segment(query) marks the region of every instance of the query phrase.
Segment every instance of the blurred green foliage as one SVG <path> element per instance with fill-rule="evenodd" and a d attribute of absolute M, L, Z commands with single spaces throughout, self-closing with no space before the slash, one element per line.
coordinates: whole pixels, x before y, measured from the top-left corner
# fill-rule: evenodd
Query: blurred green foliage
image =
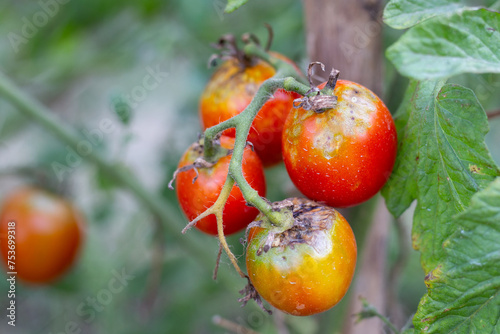
<path fill-rule="evenodd" d="M 5 1 L 0 4 L 0 59 L 0 70 L 17 82 L 25 91 L 39 99 L 82 134 L 98 131 L 101 120 L 108 119 L 114 123 L 113 131 L 99 135 L 93 149 L 135 171 L 148 188 L 161 192 L 165 200 L 177 208 L 175 193 L 166 187 L 180 156 L 201 130 L 197 116 L 198 97 L 213 70 L 207 69 L 207 60 L 214 51 L 210 46 L 220 35 L 230 32 L 236 35 L 251 31 L 265 41 L 268 35 L 263 23 L 272 24 L 275 36 L 272 49 L 287 55 L 304 68 L 307 63 L 303 15 L 300 1 L 272 1 L 254 0 L 233 14 L 222 14 L 226 1 L 95 0 L 59 2 Z M 40 182 L 66 193 L 85 215 L 88 225 L 86 243 L 78 263 L 69 274 L 53 285 L 44 287 L 28 286 L 18 282 L 18 325 L 14 331 L 1 320 L 0 333 L 80 333 L 156 333 L 228 333 L 212 324 L 211 319 L 217 314 L 262 333 L 277 333 L 276 318 L 269 317 L 252 303 L 240 309 L 237 299 L 244 284 L 223 256 L 221 276 L 217 282 L 210 280 L 218 249 L 216 240 L 192 230 L 182 237 L 195 239 L 206 246 L 206 252 L 213 255 L 213 263 L 201 263 L 180 247 L 175 237 L 166 235 L 166 247 L 161 268 L 161 285 L 152 284 L 153 217 L 129 195 L 116 188 L 90 164 L 81 163 L 59 180 L 55 176 L 51 164 L 65 161 L 69 150 L 47 133 L 21 116 L 0 98 L 0 200 L 8 190 L 29 181 Z M 417 253 L 413 252 L 398 285 L 405 314 L 410 316 L 425 290 Z M 323 333 L 341 329 L 341 319 L 334 309 L 318 316 L 306 318 L 283 317 L 292 333 Z M 282 165 L 267 170 L 269 199 L 276 200 L 297 194 Z M 395 110 L 404 91 L 404 80 L 387 63 L 385 88 L 390 109 Z M 498 95 L 489 87 L 498 87 L 500 80 L 497 76 L 474 76 L 463 80 L 480 80 L 477 86 L 485 92 L 480 100 L 488 108 L 499 106 Z M 108 285 L 115 273 L 123 270 L 133 276 L 123 290 L 108 297 Z M 1 172 L 26 166 L 40 169 L 49 177 L 33 180 Z M 154 90 L 143 89 L 143 80 L 152 71 L 162 73 Z M 44 12 L 48 18 L 28 39 L 22 29 L 42 18 Z M 353 214 L 353 224 L 362 229 L 365 206 L 360 206 Z M 0 274 L 0 308 L 5 310 L 7 283 Z M 243 250 L 238 236 L 228 238 L 236 255 L 241 257 Z M 383 45 L 389 45 L 400 35 L 393 30 L 386 28 Z M 392 237 L 389 258 L 393 263 L 398 253 L 397 237 Z M 186 222 L 176 210 L 172 215 L 180 230 Z M 137 96 L 127 105 L 116 97 L 133 96 Z M 22 44 L 12 44 L 14 33 L 24 38 Z M 117 109 L 131 113 L 131 118 L 120 118 Z M 497 148 L 493 152 L 495 160 L 500 161 L 500 152 Z M 53 15 L 48 15 L 47 4 L 52 4 Z M 347 296 L 337 308 L 342 309 L 348 301 Z M 490 139 L 499 142 L 497 130 Z M 154 298 L 146 298 L 152 289 Z M 94 299 L 100 304 L 91 306 Z"/>

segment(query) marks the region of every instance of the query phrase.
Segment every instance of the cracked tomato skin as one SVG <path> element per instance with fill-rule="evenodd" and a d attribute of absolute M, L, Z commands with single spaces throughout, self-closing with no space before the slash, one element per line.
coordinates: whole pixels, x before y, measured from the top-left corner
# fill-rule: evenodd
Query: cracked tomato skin
<path fill-rule="evenodd" d="M 269 229 L 254 226 L 249 232 L 246 261 L 248 275 L 253 285 L 262 298 L 281 311 L 298 316 L 306 316 L 326 311 L 338 303 L 343 297 L 349 288 L 355 269 L 357 254 L 357 248 L 355 238 L 350 226 L 343 216 L 334 209 L 306 199 L 292 199 L 295 203 L 293 211 L 294 217 L 298 217 L 299 222 L 306 223 L 306 232 L 298 233 L 293 233 L 288 237 L 293 241 L 287 245 L 282 234 L 278 234 L 273 245 L 267 252 L 263 251 L 258 255 L 259 250 L 268 238 Z M 281 246 L 276 240 L 281 240 Z M 259 221 L 260 214 L 255 221 Z"/>
<path fill-rule="evenodd" d="M 283 157 L 289 176 L 298 189 L 309 198 L 336 207 L 347 207 L 359 204 L 374 196 L 383 186 L 389 178 L 395 161 L 397 148 L 397 134 L 392 116 L 382 101 L 373 93 L 363 86 L 346 80 L 338 80 L 333 93 L 338 97 L 337 106 L 321 114 L 299 108 L 291 111 L 285 123 L 282 140 L 283 146 Z M 323 88 L 325 83 L 318 87 Z"/>
<path fill-rule="evenodd" d="M 240 113 L 248 106 L 261 84 L 275 74 L 275 69 L 264 61 L 256 60 L 254 65 L 245 68 L 235 59 L 231 59 L 224 62 L 213 75 L 202 93 L 200 103 L 200 115 L 203 129 L 216 125 Z M 278 90 L 263 106 L 254 120 L 247 140 L 253 144 L 256 151 L 265 166 L 270 166 L 282 161 L 281 144 L 282 131 L 284 122 L 293 105 L 293 100 L 301 96 L 300 95 L 282 90 Z M 224 130 L 224 135 L 235 137 L 235 129 Z M 292 61 L 281 55 L 271 52 L 275 56 L 284 60 L 293 65 Z"/>
<path fill-rule="evenodd" d="M 198 168 L 199 176 L 193 184 L 196 173 L 193 169 L 179 173 L 176 180 L 176 190 L 179 203 L 189 222 L 194 219 L 215 203 L 224 185 L 228 172 L 231 155 L 221 158 L 212 168 Z M 257 209 L 246 205 L 246 201 L 236 183 L 232 189 L 223 211 L 224 235 L 233 234 L 245 228 L 259 214 Z M 266 187 L 263 167 L 258 155 L 247 146 L 244 151 L 242 169 L 244 177 L 260 196 L 266 196 Z M 203 156 L 203 149 L 195 142 L 185 153 L 181 159 L 178 168 L 192 164 L 196 158 Z M 217 235 L 217 223 L 215 215 L 210 215 L 197 222 L 196 228 L 210 235 Z M 234 139 L 223 135 L 220 140 L 223 148 L 232 149 L 234 145 Z"/>
<path fill-rule="evenodd" d="M 83 222 L 79 214 L 69 202 L 57 196 L 40 189 L 32 188 L 23 188 L 8 195 L 5 199 L 0 216 L 0 249 L 3 262 L 7 266 L 8 257 L 14 255 L 9 248 L 9 235 L 15 235 L 15 259 L 10 258 L 15 264 L 15 270 L 7 270 L 17 272 L 17 277 L 26 282 L 38 284 L 48 283 L 58 278 L 66 272 L 74 263 L 83 240 Z M 9 222 L 15 222 L 15 230 L 9 229 Z"/>

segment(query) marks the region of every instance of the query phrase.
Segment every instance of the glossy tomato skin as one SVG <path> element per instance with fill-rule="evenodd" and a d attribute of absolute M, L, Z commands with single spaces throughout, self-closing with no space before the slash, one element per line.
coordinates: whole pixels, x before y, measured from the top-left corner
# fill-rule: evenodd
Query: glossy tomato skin
<path fill-rule="evenodd" d="M 256 60 L 254 66 L 244 67 L 235 59 L 230 59 L 223 63 L 213 75 L 202 94 L 200 102 L 200 115 L 203 129 L 216 125 L 240 113 L 248 106 L 261 84 L 275 74 L 274 68 L 264 61 Z M 263 106 L 254 120 L 247 140 L 254 145 L 255 150 L 265 166 L 270 166 L 282 161 L 281 146 L 281 140 L 283 125 L 286 118 L 293 106 L 293 100 L 301 96 L 297 94 L 282 90 L 278 90 Z M 235 137 L 234 128 L 224 131 L 224 135 Z M 290 60 L 281 55 L 274 55 L 293 64 Z"/>
<path fill-rule="evenodd" d="M 390 175 L 395 161 L 397 148 L 397 134 L 392 116 L 381 100 L 367 88 L 346 80 L 338 80 L 334 92 L 338 99 L 336 107 L 323 113 L 317 113 L 299 108 L 291 111 L 285 123 L 283 134 L 283 157 L 289 175 L 296 187 L 308 198 L 336 207 L 348 207 L 364 202 L 376 194 L 386 182 Z"/>
<path fill-rule="evenodd" d="M 342 215 L 332 208 L 304 199 L 291 199 L 295 202 L 294 211 L 294 217 L 298 217 L 297 225 L 306 224 L 306 231 L 298 232 L 296 226 L 290 230 L 290 235 L 278 234 L 275 238 L 272 246 L 267 252 L 263 251 L 259 252 L 268 237 L 269 230 L 261 227 L 252 227 L 249 233 L 246 260 L 248 274 L 252 283 L 259 294 L 272 305 L 284 312 L 298 316 L 306 316 L 326 311 L 338 303 L 343 297 L 349 288 L 355 269 L 357 250 L 355 238 L 351 228 Z M 293 240 L 287 246 L 286 239 Z"/>
<path fill-rule="evenodd" d="M 6 197 L 0 215 L 0 250 L 3 262 L 8 270 L 17 272 L 17 277 L 26 282 L 38 284 L 49 283 L 63 275 L 75 261 L 84 237 L 83 222 L 80 215 L 70 203 L 57 196 L 36 188 L 24 188 L 14 192 Z M 15 253 L 9 253 L 8 235 L 15 236 Z M 15 270 L 7 267 L 8 258 L 15 254 L 15 259 Z M 9 222 L 15 222 L 15 229 L 9 229 Z"/>
<path fill-rule="evenodd" d="M 177 195 L 180 205 L 188 220 L 192 220 L 202 213 L 216 201 L 226 180 L 231 156 L 222 157 L 212 168 L 200 168 L 198 177 L 194 183 L 192 182 L 197 173 L 193 170 L 179 173 L 176 182 Z M 229 235 L 244 229 L 258 214 L 258 210 L 247 205 L 239 188 L 234 184 L 223 211 L 224 234 Z M 248 147 L 244 150 L 242 168 L 244 177 L 260 196 L 265 196 L 266 192 L 265 178 L 262 164 L 257 154 Z M 217 223 L 214 214 L 200 220 L 195 226 L 200 230 L 208 234 L 217 235 Z M 193 163 L 196 158 L 203 155 L 203 151 L 197 144 L 193 144 L 184 154 L 179 164 L 179 168 Z M 221 136 L 221 147 L 231 149 L 234 145 L 234 139 L 226 136 Z"/>

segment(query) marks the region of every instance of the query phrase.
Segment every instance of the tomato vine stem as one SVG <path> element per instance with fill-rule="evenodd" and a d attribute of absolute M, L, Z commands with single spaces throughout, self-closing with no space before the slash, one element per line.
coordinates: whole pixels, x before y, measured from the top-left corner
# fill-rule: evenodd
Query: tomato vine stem
<path fill-rule="evenodd" d="M 235 182 L 233 178 L 229 174 L 219 195 L 219 196 L 213 205 L 189 223 L 181 232 L 184 233 L 196 224 L 200 220 L 210 215 L 214 214 L 216 217 L 217 225 L 218 237 L 220 244 L 228 256 L 230 261 L 239 275 L 243 278 L 247 277 L 240 269 L 235 256 L 230 250 L 225 237 L 223 230 L 223 210 L 226 202 L 229 197 L 230 193 Z M 218 264 L 217 262 L 215 273 L 217 270 Z M 216 276 L 214 273 L 214 279 Z"/>
<path fill-rule="evenodd" d="M 279 231 L 283 231 L 293 226 L 293 216 L 288 208 L 275 209 L 267 199 L 259 195 L 246 180 L 242 171 L 243 155 L 247 142 L 247 138 L 253 121 L 259 111 L 279 88 L 291 92 L 295 92 L 303 96 L 325 94 L 330 92 L 319 92 L 313 89 L 304 76 L 300 75 L 293 65 L 268 53 L 257 44 L 250 40 L 243 49 L 245 56 L 259 58 L 271 64 L 276 70 L 275 75 L 262 83 L 249 105 L 239 114 L 225 121 L 205 130 L 204 137 L 204 157 L 206 161 L 212 161 L 218 150 L 215 143 L 216 136 L 226 129 L 235 128 L 236 132 L 236 137 L 228 172 L 228 177 L 222 191 L 217 200 L 213 205 L 187 225 L 183 233 L 201 219 L 211 214 L 215 214 L 217 218 L 219 238 L 221 244 L 240 276 L 245 277 L 238 266 L 235 258 L 227 245 L 222 228 L 222 213 L 228 194 L 234 182 L 238 185 L 247 203 L 255 207 L 267 217 L 272 225 Z"/>
<path fill-rule="evenodd" d="M 401 334 L 401 333 L 389 319 L 377 311 L 377 309 L 372 305 L 368 303 L 366 299 L 362 298 L 361 299 L 363 307 L 362 311 L 358 314 L 358 321 L 361 321 L 363 319 L 372 317 L 376 317 L 383 321 L 391 330 L 394 334 Z"/>
<path fill-rule="evenodd" d="M 248 334 L 259 334 L 259 333 L 252 330 L 232 321 L 225 319 L 218 315 L 216 315 L 212 318 L 212 322 L 216 325 L 222 328 L 230 331 L 235 333 Z"/>
<path fill-rule="evenodd" d="M 205 142 L 205 156 L 208 161 L 211 157 L 209 156 L 216 150 L 213 146 L 213 140 L 218 133 L 232 127 L 236 128 L 236 136 L 231 161 L 229 165 L 229 174 L 238 185 L 246 201 L 265 214 L 273 225 L 286 229 L 287 226 L 291 226 L 292 222 L 281 212 L 274 211 L 268 201 L 260 196 L 250 185 L 244 177 L 242 171 L 242 165 L 243 153 L 246 146 L 248 134 L 252 123 L 258 112 L 262 107 L 274 93 L 278 89 L 283 89 L 304 95 L 310 90 L 309 86 L 302 84 L 292 77 L 278 78 L 281 74 L 279 70 L 275 77 L 268 79 L 262 84 L 251 102 L 244 111 L 232 118 L 226 121 L 207 129 L 204 134 Z"/>
<path fill-rule="evenodd" d="M 236 128 L 236 134 L 235 143 L 229 168 L 229 175 L 238 185 L 246 201 L 265 214 L 273 225 L 284 228 L 285 229 L 293 223 L 286 214 L 274 211 L 268 201 L 260 196 L 250 185 L 243 176 L 242 169 L 242 165 L 243 153 L 247 143 L 247 138 L 253 121 L 259 111 L 266 102 L 272 97 L 276 90 L 281 89 L 305 95 L 309 94 L 311 88 L 305 83 L 305 78 L 301 78 L 294 67 L 290 64 L 269 54 L 256 44 L 251 42 L 242 49 L 247 56 L 254 56 L 260 58 L 274 66 L 276 70 L 275 75 L 262 83 L 254 97 L 248 106 L 239 114 L 225 121 L 207 129 L 204 134 L 204 158 L 210 162 L 217 150 L 214 144 L 214 140 L 218 134 L 227 129 L 232 128 Z"/>
<path fill-rule="evenodd" d="M 225 237 L 223 230 L 223 210 L 226 202 L 229 196 L 231 191 L 234 184 L 234 179 L 228 175 L 228 176 L 218 199 L 214 204 L 214 206 L 218 206 L 218 209 L 215 215 L 216 215 L 218 235 L 219 241 L 229 258 L 233 266 L 240 276 L 240 277 L 245 278 L 246 276 L 240 269 L 235 256 L 230 250 Z"/>

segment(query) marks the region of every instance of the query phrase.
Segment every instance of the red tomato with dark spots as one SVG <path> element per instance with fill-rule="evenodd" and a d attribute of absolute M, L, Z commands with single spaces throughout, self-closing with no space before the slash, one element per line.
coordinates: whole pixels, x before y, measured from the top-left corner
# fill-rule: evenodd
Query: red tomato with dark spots
<path fill-rule="evenodd" d="M 333 93 L 338 98 L 336 107 L 320 113 L 299 108 L 290 112 L 285 123 L 282 140 L 284 161 L 289 175 L 296 187 L 308 198 L 336 207 L 346 207 L 360 204 L 375 195 L 383 186 L 389 178 L 395 161 L 397 148 L 397 134 L 392 116 L 382 101 L 370 90 L 358 84 L 345 80 L 338 80 Z M 323 88 L 325 83 L 318 87 Z"/>
<path fill-rule="evenodd" d="M 74 263 L 83 240 L 83 222 L 80 215 L 68 201 L 39 189 L 31 188 L 25 188 L 10 194 L 5 198 L 0 216 L 0 250 L 3 262 L 6 266 L 8 272 L 17 272 L 17 277 L 26 282 L 35 283 L 48 283 L 58 278 L 66 272 Z"/>
<path fill-rule="evenodd" d="M 262 298 L 281 311 L 298 316 L 307 316 L 325 311 L 337 304 L 343 297 L 349 288 L 355 269 L 357 254 L 357 248 L 355 238 L 351 227 L 341 214 L 334 209 L 306 199 L 293 198 L 293 215 L 295 219 L 293 227 L 283 232 L 272 235 L 270 240 L 270 229 L 263 227 L 252 227 L 249 232 L 246 259 L 248 275 L 253 285 Z M 261 214 L 255 221 L 265 219 Z"/>
<path fill-rule="evenodd" d="M 176 180 L 176 191 L 181 208 L 190 222 L 214 204 L 222 189 L 227 177 L 231 155 L 220 159 L 212 168 L 202 168 L 198 169 L 199 176 L 193 184 L 193 180 L 197 174 L 193 169 L 179 173 Z M 224 235 L 230 235 L 243 229 L 259 214 L 257 209 L 246 205 L 246 201 L 236 183 L 232 189 L 223 211 Z M 244 150 L 242 167 L 243 175 L 250 185 L 263 197 L 266 193 L 266 187 L 263 167 L 258 155 L 248 147 Z M 185 153 L 179 162 L 179 168 L 192 164 L 199 157 L 203 157 L 203 148 L 196 142 Z M 217 235 L 217 223 L 214 214 L 197 221 L 196 228 L 208 234 Z M 222 148 L 232 149 L 234 145 L 234 139 L 223 135 L 220 140 Z"/>
<path fill-rule="evenodd" d="M 202 94 L 200 102 L 200 114 L 203 129 L 216 125 L 240 113 L 248 106 L 261 84 L 275 74 L 275 69 L 264 61 L 256 59 L 252 66 L 245 66 L 235 59 L 231 59 L 224 62 L 213 75 Z M 247 139 L 253 144 L 255 150 L 266 167 L 282 161 L 281 144 L 282 131 L 284 122 L 293 105 L 293 100 L 301 96 L 300 95 L 282 90 L 278 90 L 263 106 L 254 120 Z M 235 129 L 229 129 L 224 132 L 224 135 L 235 137 Z M 292 61 L 281 55 L 270 52 L 274 55 L 292 64 Z"/>

